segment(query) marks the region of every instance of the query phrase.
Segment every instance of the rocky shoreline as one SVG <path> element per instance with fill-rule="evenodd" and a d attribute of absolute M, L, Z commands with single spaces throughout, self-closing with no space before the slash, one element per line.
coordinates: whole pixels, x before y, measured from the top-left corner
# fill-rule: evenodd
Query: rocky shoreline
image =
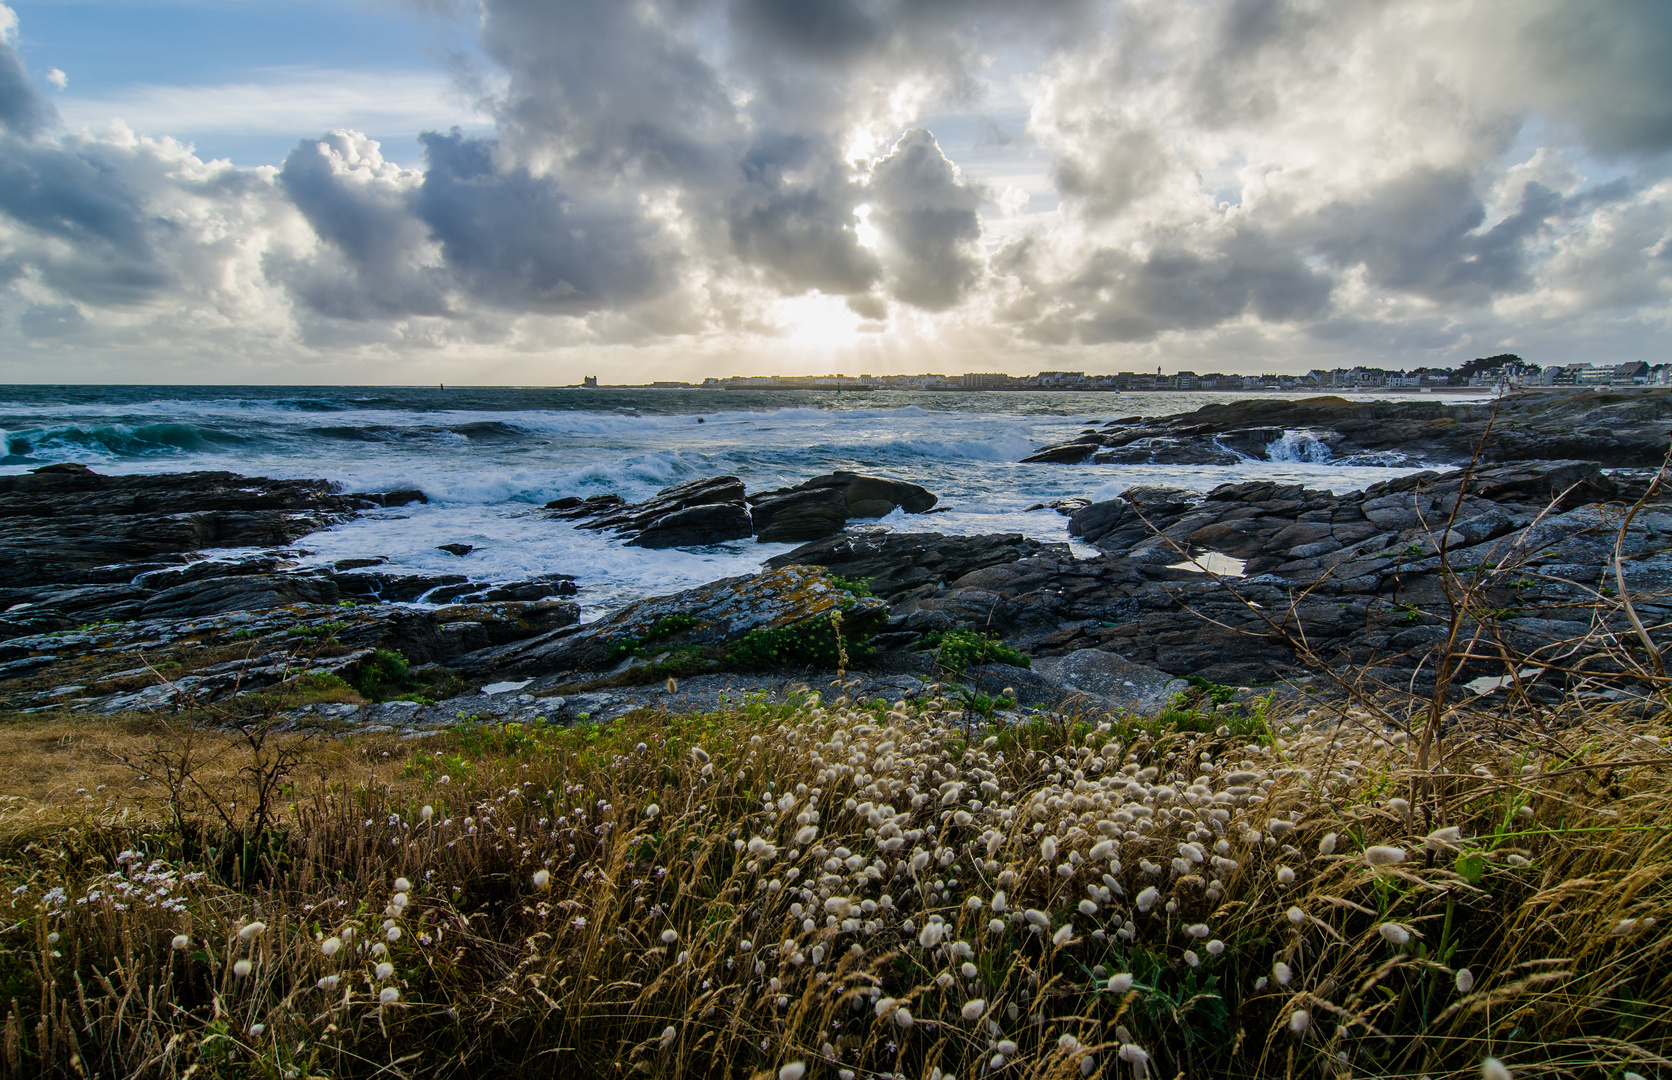
<path fill-rule="evenodd" d="M 1659 649 L 1672 618 L 1672 502 L 1649 494 L 1652 428 L 1664 456 L 1666 395 L 1593 396 L 1504 405 L 1483 444 L 1481 407 L 1312 401 L 1228 405 L 1105 428 L 1033 456 L 1042 466 L 1093 460 L 1110 451 L 1248 450 L 1299 421 L 1329 454 L 1409 453 L 1480 456 L 1475 467 L 1404 475 L 1345 495 L 1268 482 L 1231 483 L 1206 492 L 1138 485 L 1109 500 L 1064 499 L 1053 505 L 1096 558 L 1013 534 L 949 536 L 862 524 L 897 509 L 923 514 L 937 498 L 918 486 L 846 472 L 751 496 L 734 476 L 689 482 L 634 505 L 611 496 L 548 505 L 553 527 L 599 528 L 640 547 L 681 546 L 743 538 L 808 540 L 753 574 L 639 602 L 582 625 L 572 577 L 556 572 L 512 584 L 388 571 L 379 555 L 309 566 L 297 541 L 365 510 L 423 501 L 420 491 L 343 493 L 326 481 L 278 481 L 216 473 L 107 477 L 70 464 L 0 479 L 0 692 L 0 707 L 15 714 L 187 712 L 211 717 L 262 708 L 291 724 L 420 732 L 460 720 L 605 719 L 637 708 L 708 709 L 746 696 L 827 690 L 843 668 L 850 693 L 898 698 L 950 683 L 978 708 L 1152 709 L 1213 686 L 1215 707 L 1331 683 L 1330 671 L 1352 671 L 1374 686 L 1430 691 L 1438 652 L 1463 636 L 1471 655 L 1456 671 L 1457 693 L 1486 693 L 1533 657 L 1525 676 L 1551 693 L 1619 662 L 1634 633 L 1614 592 L 1621 582 Z M 1506 461 L 1512 451 L 1579 446 L 1565 431 L 1610 427 L 1589 456 Z M 983 651 L 988 639 L 1014 651 L 947 662 L 952 642 Z M 1468 609 L 1450 618 L 1461 589 Z"/>
<path fill-rule="evenodd" d="M 1247 400 L 1206 406 L 1194 412 L 1162 417 L 1126 417 L 1083 432 L 1073 440 L 1041 448 L 1022 460 L 1035 463 L 1232 464 L 1247 457 L 1337 461 L 1377 465 L 1412 464 L 1467 464 L 1478 453 L 1485 462 L 1581 459 L 1606 467 L 1658 467 L 1667 454 L 1667 431 L 1672 424 L 1672 390 L 1654 389 L 1628 392 L 1524 393 L 1486 404 L 1433 401 L 1356 401 L 1330 396 L 1290 401 Z"/>

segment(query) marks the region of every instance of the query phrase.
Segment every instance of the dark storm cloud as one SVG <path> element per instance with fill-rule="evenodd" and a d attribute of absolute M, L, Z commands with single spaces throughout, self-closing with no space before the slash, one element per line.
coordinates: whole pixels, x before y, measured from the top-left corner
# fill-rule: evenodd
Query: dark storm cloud
<path fill-rule="evenodd" d="M 1007 247 L 995 261 L 995 271 L 1015 278 L 1028 289 L 1026 296 L 1007 313 L 1031 339 L 1057 343 L 1149 342 L 1167 332 L 1205 330 L 1252 312 L 1263 321 L 1278 323 L 1315 318 L 1327 310 L 1332 286 L 1330 275 L 1311 269 L 1295 251 L 1253 231 L 1239 230 L 1221 238 L 1218 248 L 1198 249 L 1179 241 L 1166 242 L 1143 255 L 1117 248 L 1097 248 L 1062 278 L 1050 278 L 1039 275 L 1037 243 L 1028 240 Z"/>
<path fill-rule="evenodd" d="M 857 242 L 855 207 L 863 197 L 861 186 L 850 179 L 832 147 L 823 140 L 795 136 L 758 139 L 741 158 L 741 188 L 730 198 L 725 213 L 733 250 L 748 264 L 762 269 L 785 293 L 814 289 L 839 294 L 865 292 L 882 273 L 876 257 Z"/>
<path fill-rule="evenodd" d="M 336 132 L 319 140 L 303 140 L 287 155 L 277 182 L 328 249 L 327 257 L 308 259 L 275 255 L 266 260 L 268 276 L 285 284 L 300 301 L 318 313 L 340 318 L 362 319 L 420 314 L 446 313 L 445 281 L 434 269 L 421 265 L 426 232 L 411 210 L 409 190 L 374 175 L 368 166 L 355 171 L 351 166 L 360 164 L 365 141 Z"/>
<path fill-rule="evenodd" d="M 1316 219 L 1322 231 L 1317 247 L 1339 266 L 1363 265 L 1375 283 L 1387 288 L 1456 304 L 1485 303 L 1505 292 L 1525 288 L 1529 282 L 1528 242 L 1538 237 L 1563 206 L 1562 196 L 1537 183 L 1525 184 L 1518 210 L 1485 230 L 1486 211 L 1471 177 L 1456 171 L 1418 170 L 1366 193 L 1362 201 L 1325 208 Z"/>
<path fill-rule="evenodd" d="M 656 295 L 669 286 L 656 226 L 627 209 L 571 195 L 550 177 L 535 177 L 524 167 L 498 168 L 492 141 L 465 137 L 455 130 L 451 135 L 422 135 L 427 167 L 413 207 L 440 246 L 447 271 L 471 294 L 494 306 L 554 313 L 582 312 L 632 304 Z"/>
<path fill-rule="evenodd" d="M 54 241 L 32 250 L 29 260 L 46 284 L 66 296 L 92 304 L 120 306 L 142 301 L 170 287 L 176 280 L 157 252 L 158 242 L 167 243 L 176 229 L 166 220 L 147 211 L 148 193 L 126 172 L 127 153 L 104 144 L 14 140 L 0 147 L 0 212 L 36 236 Z"/>
<path fill-rule="evenodd" d="M 978 274 L 963 246 L 980 234 L 973 206 L 964 195 L 948 193 L 939 174 L 898 172 L 879 196 L 842 156 L 839 141 L 856 118 L 883 102 L 890 80 L 916 76 L 945 98 L 969 92 L 971 73 L 982 61 L 976 45 L 1001 33 L 1040 35 L 1060 27 L 1088 6 L 1079 0 L 1040 4 L 1023 15 L 1009 5 L 985 2 L 741 0 L 731 3 L 664 0 L 640 6 L 492 0 L 485 6 L 484 44 L 513 76 L 502 112 L 509 143 L 519 155 L 555 160 L 564 174 L 632 188 L 672 191 L 695 231 L 687 259 L 719 268 L 732 261 L 785 294 L 815 290 L 848 295 L 867 292 L 885 277 L 877 257 L 858 244 L 856 207 L 868 201 L 883 207 L 891 266 L 885 285 L 905 302 L 938 309 L 958 301 Z M 730 33 L 717 40 L 699 31 L 721 19 Z M 919 199 L 904 190 L 916 177 L 932 185 Z"/>
<path fill-rule="evenodd" d="M 426 160 L 421 183 L 384 165 L 369 140 L 340 133 L 296 145 L 279 174 L 279 184 L 327 248 L 324 257 L 273 256 L 266 270 L 313 311 L 355 321 L 398 315 L 453 315 L 449 296 L 459 292 L 493 308 L 546 313 L 578 314 L 632 304 L 663 291 L 669 284 L 655 225 L 632 210 L 568 192 L 551 177 L 534 176 L 526 167 L 501 165 L 494 142 L 455 132 L 420 136 Z"/>
<path fill-rule="evenodd" d="M 1662 0 L 1591 0 L 1570 3 L 1557 0 L 1526 0 L 1518 30 L 1501 41 L 1500 65 L 1519 79 L 1519 90 L 1554 117 L 1574 124 L 1588 144 L 1604 153 L 1657 153 L 1672 147 L 1672 13 L 1672 5 Z"/>
<path fill-rule="evenodd" d="M 0 131 L 25 138 L 33 136 L 56 120 L 55 110 L 30 85 L 25 67 L 13 46 L 0 35 Z"/>
<path fill-rule="evenodd" d="M 905 133 L 888 156 L 876 165 L 870 185 L 872 208 L 869 221 L 878 231 L 893 293 L 902 300 L 933 311 L 957 305 L 980 277 L 983 264 L 975 245 L 982 231 L 977 211 L 985 193 L 962 182 L 929 131 L 916 127 Z"/>

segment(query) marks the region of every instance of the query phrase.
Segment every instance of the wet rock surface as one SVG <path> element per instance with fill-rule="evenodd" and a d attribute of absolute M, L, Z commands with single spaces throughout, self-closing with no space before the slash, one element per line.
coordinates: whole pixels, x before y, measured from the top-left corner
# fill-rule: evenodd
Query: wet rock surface
<path fill-rule="evenodd" d="M 1672 390 L 1652 389 L 1626 392 L 1524 392 L 1499 403 L 1427 401 L 1356 401 L 1330 396 L 1293 400 L 1252 400 L 1209 405 L 1193 412 L 1162 417 L 1117 419 L 1065 442 L 1041 448 L 1023 461 L 1071 464 L 1083 463 L 1230 464 L 1244 457 L 1309 460 L 1344 460 L 1361 464 L 1468 463 L 1479 446 L 1484 462 L 1576 458 L 1611 467 L 1655 467 L 1664 459 L 1672 417 Z"/>
<path fill-rule="evenodd" d="M 657 548 L 698 546 L 755 536 L 761 542 L 801 542 L 838 534 L 851 519 L 881 518 L 900 508 L 909 513 L 924 513 L 935 507 L 937 496 L 917 484 L 839 470 L 792 487 L 747 495 L 743 483 L 734 475 L 699 479 L 668 487 L 642 503 L 628 504 L 618 496 L 568 497 L 545 505 L 553 517 L 582 520 L 580 528 L 609 530 L 625 538 L 629 545 Z"/>
<path fill-rule="evenodd" d="M 350 682 L 377 649 L 396 651 L 414 665 L 445 664 L 463 653 L 543 633 L 578 621 L 578 606 L 568 601 L 542 600 L 450 605 L 427 608 L 381 605 L 350 608 L 303 604 L 198 617 L 96 623 L 77 630 L 15 637 L 0 643 L 0 707 L 29 713 L 57 709 L 103 713 L 196 708 L 311 676 L 332 675 Z"/>
<path fill-rule="evenodd" d="M 846 471 L 839 471 L 809 480 L 795 487 L 760 493 L 750 497 L 755 531 L 759 542 L 800 542 L 820 539 L 839 533 L 850 519 L 872 519 L 884 517 L 898 509 L 913 514 L 926 513 L 936 505 L 938 498 L 920 485 Z"/>
<path fill-rule="evenodd" d="M 697 546 L 752 536 L 751 522 L 743 483 L 733 475 L 689 481 L 664 489 L 648 500 L 635 504 L 622 504 L 579 526 L 586 529 L 608 530 L 624 537 L 629 545 L 656 548 Z M 559 508 L 560 513 L 577 508 Z"/>
<path fill-rule="evenodd" d="M 1074 513 L 1069 529 L 1105 552 L 1100 559 L 1033 557 L 976 571 L 896 607 L 889 628 L 917 632 L 954 628 L 989 629 L 1039 658 L 1097 648 L 1176 676 L 1195 675 L 1234 685 L 1298 674 L 1304 665 L 1293 644 L 1301 639 L 1322 663 L 1355 666 L 1420 683 L 1445 635 L 1446 585 L 1475 580 L 1479 613 L 1463 621 L 1464 633 L 1482 655 L 1534 653 L 1586 632 L 1592 600 L 1611 589 L 1615 544 L 1620 544 L 1624 579 L 1646 624 L 1663 629 L 1672 617 L 1665 589 L 1672 580 L 1672 505 L 1663 499 L 1641 510 L 1623 536 L 1618 533 L 1628 502 L 1643 490 L 1642 477 L 1606 474 L 1590 461 L 1494 464 L 1477 472 L 1419 473 L 1344 495 L 1267 482 L 1226 485 L 1207 493 L 1143 486 Z M 1485 659 L 1465 665 L 1463 676 L 1501 674 L 1502 664 Z M 1621 614 L 1615 633 L 1630 634 Z"/>
<path fill-rule="evenodd" d="M 766 567 L 823 566 L 846 578 L 864 580 L 876 595 L 894 604 L 915 596 L 931 594 L 945 585 L 980 569 L 1040 556 L 1068 557 L 1067 545 L 1037 541 L 1016 533 L 969 536 L 949 536 L 937 533 L 899 533 L 876 528 L 852 530 L 829 539 L 813 542 L 765 561 Z"/>
<path fill-rule="evenodd" d="M 454 665 L 474 678 L 490 675 L 562 677 L 627 665 L 634 657 L 621 655 L 626 648 L 651 657 L 684 649 L 716 650 L 738 642 L 754 631 L 788 629 L 824 624 L 836 611 L 842 614 L 842 632 L 855 639 L 875 628 L 887 615 L 887 604 L 873 597 L 858 597 L 837 587 L 826 572 L 813 568 L 796 566 L 717 581 L 669 596 L 641 600 L 595 622 L 557 630 L 536 638 L 459 657 Z"/>
<path fill-rule="evenodd" d="M 0 587 L 44 583 L 92 583 L 95 568 L 152 561 L 160 565 L 181 561 L 181 556 L 202 549 L 283 545 L 395 498 L 419 493 L 347 494 L 326 480 L 274 480 L 221 472 L 108 476 L 74 464 L 59 464 L 12 476 L 0 476 Z"/>

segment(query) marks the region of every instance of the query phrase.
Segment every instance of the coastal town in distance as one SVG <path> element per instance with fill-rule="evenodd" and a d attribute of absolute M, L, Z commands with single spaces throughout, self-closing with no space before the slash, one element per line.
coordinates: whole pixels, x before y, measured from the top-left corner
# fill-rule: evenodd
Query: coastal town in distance
<path fill-rule="evenodd" d="M 680 389 L 812 390 L 841 392 L 896 391 L 1089 391 L 1118 392 L 1195 391 L 1383 391 L 1430 392 L 1449 389 L 1492 390 L 1555 387 L 1597 387 L 1620 388 L 1672 385 L 1672 363 L 1651 364 L 1642 360 L 1609 364 L 1578 363 L 1542 366 L 1510 353 L 1468 361 L 1454 368 L 1429 367 L 1401 370 L 1361 367 L 1313 370 L 1303 375 L 1198 373 L 1186 370 L 1170 374 L 1127 371 L 1094 375 L 1081 371 L 1043 371 L 1029 377 L 994 373 L 884 375 L 836 373 L 812 376 L 761 375 L 707 378 L 700 382 L 666 381 L 637 384 L 633 388 Z M 587 376 L 581 386 L 599 388 L 597 377 Z"/>

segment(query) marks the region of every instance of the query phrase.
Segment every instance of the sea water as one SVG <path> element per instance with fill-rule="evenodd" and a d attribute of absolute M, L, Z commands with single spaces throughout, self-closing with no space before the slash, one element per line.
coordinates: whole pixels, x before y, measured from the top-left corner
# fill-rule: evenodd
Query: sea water
<path fill-rule="evenodd" d="M 919 483 L 940 497 L 929 515 L 892 514 L 879 523 L 888 529 L 963 534 L 1014 532 L 1047 541 L 1069 541 L 1065 516 L 1026 507 L 1074 496 L 1105 500 L 1136 484 L 1169 484 L 1204 491 L 1223 483 L 1262 478 L 1345 492 L 1422 467 L 1420 460 L 1370 466 L 1332 460 L 1327 448 L 1297 432 L 1274 443 L 1266 456 L 1220 466 L 1023 464 L 1021 457 L 1116 417 L 1169 414 L 1249 395 L 1207 393 L 873 392 L 563 389 L 521 388 L 0 386 L 0 472 L 18 473 L 45 463 L 76 461 L 110 474 L 221 470 L 279 478 L 325 477 L 353 492 L 419 488 L 430 503 L 372 512 L 298 542 L 312 563 L 379 554 L 390 559 L 389 570 L 466 573 L 474 580 L 502 582 L 555 572 L 575 575 L 587 618 L 637 598 L 748 572 L 794 545 L 738 541 L 689 550 L 644 550 L 542 513 L 541 504 L 559 497 L 615 493 L 632 502 L 689 479 L 733 473 L 757 493 L 841 468 Z M 438 549 L 457 542 L 473 546 L 462 559 Z"/>

